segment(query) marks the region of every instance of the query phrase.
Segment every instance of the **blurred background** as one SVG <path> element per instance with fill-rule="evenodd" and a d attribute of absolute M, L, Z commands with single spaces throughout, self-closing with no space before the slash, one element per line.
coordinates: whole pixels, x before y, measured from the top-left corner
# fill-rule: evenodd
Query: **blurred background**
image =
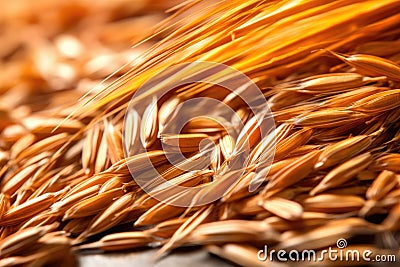
<path fill-rule="evenodd" d="M 0 0 L 0 121 L 1 147 L 5 148 L 24 132 L 22 120 L 35 113 L 43 113 L 55 108 L 63 108 L 62 113 L 68 114 L 81 96 L 93 88 L 99 90 L 128 70 L 142 52 L 163 36 L 157 36 L 150 41 L 136 47 L 131 46 L 150 34 L 155 26 L 169 15 L 165 11 L 181 2 L 180 0 L 155 1 L 139 0 L 102 0 L 98 1 L 80 0 L 63 1 L 59 0 Z M 101 84 L 99 83 L 113 72 L 114 74 L 108 81 Z"/>

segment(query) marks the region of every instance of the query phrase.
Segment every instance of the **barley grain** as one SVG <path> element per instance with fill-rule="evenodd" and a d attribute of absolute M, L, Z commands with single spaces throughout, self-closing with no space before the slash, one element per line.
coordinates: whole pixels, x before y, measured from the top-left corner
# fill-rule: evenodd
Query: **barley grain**
<path fill-rule="evenodd" d="M 351 137 L 342 141 L 338 142 L 327 147 L 321 153 L 315 166 L 316 169 L 320 169 L 330 167 L 339 163 L 356 155 L 364 150 L 371 144 L 372 138 L 371 136 L 363 135 L 358 135 L 360 136 Z"/>
<path fill-rule="evenodd" d="M 336 53 L 332 53 L 332 54 L 354 67 L 359 71 L 367 75 L 378 76 L 386 76 L 391 79 L 399 81 L 400 79 L 400 66 L 394 62 L 380 57 L 370 55 L 360 54 L 356 54 L 348 56 Z"/>
<path fill-rule="evenodd" d="M 368 167 L 372 161 L 372 157 L 370 153 L 364 153 L 347 161 L 331 170 L 324 178 L 310 193 L 312 195 L 316 194 L 331 188 L 336 187 L 346 182 L 352 178 L 358 173 Z"/>

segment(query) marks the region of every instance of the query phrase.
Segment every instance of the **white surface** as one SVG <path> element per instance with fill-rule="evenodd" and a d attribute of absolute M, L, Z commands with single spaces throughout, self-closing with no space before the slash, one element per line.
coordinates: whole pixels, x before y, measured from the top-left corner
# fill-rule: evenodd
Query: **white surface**
<path fill-rule="evenodd" d="M 188 266 L 193 267 L 205 267 L 209 266 L 228 267 L 232 267 L 233 265 L 218 258 L 212 256 L 204 250 L 191 251 L 175 253 L 171 254 L 156 262 L 152 261 L 152 257 L 154 253 L 154 249 L 149 251 L 145 251 L 128 253 L 102 254 L 82 255 L 79 257 L 80 267 L 132 267 L 136 266 L 145 267 L 161 267 L 165 266 L 178 267 L 184 267 Z"/>

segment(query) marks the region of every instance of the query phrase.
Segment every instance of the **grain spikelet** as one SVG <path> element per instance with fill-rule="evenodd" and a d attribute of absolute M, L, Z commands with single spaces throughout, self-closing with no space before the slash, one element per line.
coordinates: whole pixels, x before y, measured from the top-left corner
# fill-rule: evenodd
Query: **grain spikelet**
<path fill-rule="evenodd" d="M 313 104 L 305 104 L 303 105 L 291 107 L 281 110 L 273 112 L 273 116 L 276 122 L 286 122 L 289 120 L 293 120 L 293 118 L 302 114 L 304 114 L 305 110 L 310 112 L 315 109 L 315 105 Z"/>
<path fill-rule="evenodd" d="M 364 206 L 359 212 L 360 216 L 365 216 L 372 210 L 377 206 L 377 201 L 387 196 L 388 193 L 399 184 L 399 182 L 394 172 L 389 171 L 385 170 L 378 175 L 366 192 L 367 201 Z"/>
<path fill-rule="evenodd" d="M 161 141 L 166 145 L 176 149 L 178 151 L 186 152 L 191 151 L 198 151 L 200 143 L 205 139 L 209 138 L 209 136 L 205 134 L 185 134 L 169 135 L 163 134 L 165 135 L 161 135 Z"/>
<path fill-rule="evenodd" d="M 34 216 L 19 227 L 19 230 L 26 229 L 32 227 L 37 227 L 49 225 L 55 223 L 59 220 L 61 216 L 59 214 L 48 211 L 46 210 Z"/>
<path fill-rule="evenodd" d="M 364 199 L 360 197 L 352 195 L 345 195 L 325 194 L 321 194 L 316 196 L 305 198 L 301 203 L 306 211 L 320 212 L 337 213 L 335 212 L 341 213 L 355 211 L 359 210 L 364 204 Z"/>
<path fill-rule="evenodd" d="M 394 172 L 383 170 L 374 181 L 371 186 L 366 193 L 366 197 L 369 199 L 374 200 L 378 200 L 382 198 L 388 194 L 392 189 L 398 185 L 398 181 Z"/>
<path fill-rule="evenodd" d="M 201 133 L 214 134 L 219 132 L 223 132 L 225 130 L 223 126 L 221 125 L 216 121 L 212 119 L 204 117 L 196 117 L 187 122 L 187 123 L 182 130 L 182 132 L 193 133 Z M 246 114 L 248 113 L 243 113 Z"/>
<path fill-rule="evenodd" d="M 324 107 L 346 107 L 363 98 L 368 97 L 374 94 L 390 90 L 390 88 L 382 87 L 370 86 L 366 86 L 357 89 L 351 90 L 351 91 L 340 94 L 335 95 L 331 97 L 331 98 L 327 100 L 322 102 L 320 105 Z"/>
<path fill-rule="evenodd" d="M 150 181 L 143 186 L 151 190 L 157 186 L 162 185 L 163 181 L 160 177 L 164 178 L 165 180 L 169 180 L 182 174 L 187 170 L 200 170 L 205 168 L 211 164 L 210 159 L 206 154 L 201 153 L 197 153 L 196 155 L 180 162 L 173 166 L 168 167 L 164 170 L 159 171 L 160 175 L 156 177 L 153 177 L 154 171 L 151 171 L 150 174 L 153 179 L 149 179 Z M 147 173 L 143 173 L 138 175 L 136 179 L 142 179 L 142 176 L 147 177 Z"/>
<path fill-rule="evenodd" d="M 327 174 L 324 178 L 309 194 L 313 195 L 317 194 L 330 188 L 336 187 L 346 182 L 352 178 L 358 173 L 368 167 L 368 166 L 372 161 L 372 157 L 370 153 L 364 153 L 347 161 L 336 167 Z"/>
<path fill-rule="evenodd" d="M 254 164 L 258 162 L 263 162 L 263 158 L 264 160 L 275 148 L 275 144 L 276 142 L 280 142 L 289 135 L 289 134 L 293 127 L 293 125 L 287 123 L 283 123 L 277 127 L 274 131 L 267 135 L 254 147 L 249 156 L 249 162 L 250 164 Z"/>
<path fill-rule="evenodd" d="M 269 97 L 268 104 L 269 106 L 272 111 L 276 111 L 286 107 L 289 107 L 293 105 L 301 103 L 303 101 L 310 99 L 310 95 L 302 93 L 295 92 L 289 91 L 281 91 L 276 94 L 270 98 Z"/>
<path fill-rule="evenodd" d="M 223 136 L 220 142 L 221 151 L 223 156 L 225 159 L 229 159 L 231 156 L 234 150 L 235 142 L 234 138 L 230 135 L 229 134 Z"/>
<path fill-rule="evenodd" d="M 292 185 L 304 178 L 312 172 L 315 164 L 321 151 L 313 151 L 295 160 L 290 164 L 278 172 L 272 177 L 271 177 L 270 181 L 265 188 L 263 192 L 268 196 L 272 196 L 283 189 Z"/>
<path fill-rule="evenodd" d="M 367 135 L 361 135 L 352 137 L 328 146 L 323 151 L 320 155 L 316 164 L 315 165 L 315 169 L 321 169 L 325 168 L 330 167 L 337 164 L 358 154 L 366 149 L 370 145 L 372 141 L 372 137 Z"/>
<path fill-rule="evenodd" d="M 7 179 L 7 181 L 2 181 L 5 183 L 2 186 L 1 191 L 6 194 L 11 195 L 12 195 L 33 175 L 33 173 L 37 171 L 41 165 L 42 164 L 43 164 L 48 160 L 44 160 L 44 161 L 25 167 L 27 168 L 22 168 L 18 171 L 12 176 Z"/>
<path fill-rule="evenodd" d="M 166 100 L 161 106 L 158 113 L 158 117 L 159 127 L 158 125 L 159 132 L 159 136 L 164 133 L 164 129 L 168 127 L 168 123 L 170 123 L 173 117 L 178 113 L 179 109 L 179 104 L 181 101 L 180 97 L 175 96 Z"/>
<path fill-rule="evenodd" d="M 245 124 L 236 141 L 236 143 L 234 153 L 238 153 L 242 151 L 247 147 L 251 148 L 252 147 L 258 143 L 260 137 L 260 129 L 262 122 L 262 115 L 258 115 L 260 116 L 254 116 Z"/>
<path fill-rule="evenodd" d="M 66 193 L 64 189 L 60 191 L 55 193 L 47 193 L 38 197 L 29 200 L 18 206 L 10 208 L 4 215 L 0 223 L 2 225 L 9 225 L 18 223 L 23 221 L 30 217 L 31 217 L 50 207 L 57 199 L 59 197 Z"/>
<path fill-rule="evenodd" d="M 376 160 L 371 168 L 374 170 L 387 170 L 399 173 L 400 171 L 400 154 L 399 154 L 391 153 L 393 154 L 388 154 L 380 157 L 377 159 Z"/>
<path fill-rule="evenodd" d="M 277 143 L 275 153 L 275 160 L 280 159 L 283 157 L 285 157 L 292 151 L 307 143 L 311 137 L 313 130 L 310 128 L 304 127 L 306 128 L 300 129 L 302 130 L 297 131 L 282 141 Z"/>
<path fill-rule="evenodd" d="M 34 155 L 37 154 L 42 151 L 47 151 L 54 150 L 61 147 L 63 145 L 68 141 L 69 135 L 66 133 L 61 133 L 41 140 L 33 144 L 21 152 L 16 158 L 17 161 L 25 158 L 29 158 L 30 155 Z"/>
<path fill-rule="evenodd" d="M 123 188 L 125 184 L 132 181 L 131 177 L 121 176 L 115 176 L 106 182 L 102 185 L 98 193 L 100 194 L 108 191 L 111 190 L 119 188 Z"/>
<path fill-rule="evenodd" d="M 356 73 L 331 73 L 329 74 L 325 74 L 313 76 L 306 78 L 302 80 L 291 82 L 284 84 L 279 84 L 276 88 L 287 90 L 293 90 L 298 92 L 311 94 L 322 93 L 326 93 L 333 92 L 337 90 L 344 90 L 361 86 L 366 83 L 369 82 L 369 78 Z"/>
<path fill-rule="evenodd" d="M 304 145 L 295 149 L 289 153 L 288 157 L 291 158 L 292 158 L 305 155 L 314 150 L 320 150 L 322 147 L 319 145 Z"/>
<path fill-rule="evenodd" d="M 260 195 L 256 195 L 254 196 L 248 197 L 232 203 L 233 207 L 233 208 L 237 214 L 245 215 L 256 215 L 266 210 L 260 205 L 259 204 L 263 202 L 263 197 Z"/>
<path fill-rule="evenodd" d="M 58 118 L 46 117 L 35 116 L 31 116 L 22 120 L 23 126 L 30 132 L 34 134 L 65 133 L 74 133 L 79 131 L 84 126 L 80 121 L 72 119 L 60 125 L 63 119 Z"/>
<path fill-rule="evenodd" d="M 137 111 L 133 109 L 129 109 L 129 110 L 126 115 L 124 129 L 126 129 L 126 132 L 124 134 L 125 137 L 123 141 L 124 141 L 124 151 L 129 155 L 133 155 L 137 154 L 140 150 L 141 149 L 140 140 L 140 131 L 141 119 Z"/>
<path fill-rule="evenodd" d="M 84 176 L 85 179 L 79 180 L 71 189 L 65 196 L 65 197 L 69 197 L 73 195 L 89 188 L 93 186 L 100 185 L 110 180 L 113 176 L 114 175 L 110 175 L 102 174 L 104 175 L 97 174 L 99 175 L 95 175 L 88 178 Z"/>
<path fill-rule="evenodd" d="M 269 225 L 262 221 L 231 220 L 221 221 L 203 224 L 196 228 L 187 239 L 186 243 L 193 244 L 206 244 L 215 243 L 238 242 L 249 240 L 267 242 L 274 242 L 279 241 L 279 234 L 272 229 Z"/>
<path fill-rule="evenodd" d="M 180 228 L 183 223 L 188 219 L 186 218 L 176 218 L 178 219 L 173 219 L 162 222 L 156 225 L 155 227 L 148 230 L 147 231 L 149 234 L 157 238 L 170 238 L 176 231 L 176 230 Z"/>
<path fill-rule="evenodd" d="M 14 253 L 19 251 L 20 252 L 36 243 L 36 241 L 40 239 L 44 235 L 52 230 L 54 230 L 58 227 L 58 223 L 48 226 L 38 227 L 34 227 L 25 229 L 18 232 L 0 241 L 0 257 L 4 257 L 5 255 Z"/>
<path fill-rule="evenodd" d="M 288 200 L 283 198 L 277 197 L 271 197 L 273 198 L 268 198 L 263 201 L 262 206 L 268 211 L 278 216 L 288 220 L 295 220 L 299 219 L 302 215 L 303 213 L 303 209 L 301 205 L 296 202 Z"/>
<path fill-rule="evenodd" d="M 309 127 L 320 128 L 327 128 L 339 126 L 343 125 L 343 123 L 350 123 L 364 118 L 368 115 L 358 112 L 349 110 L 337 109 L 333 108 L 331 109 L 327 109 L 316 111 L 306 114 L 299 116 L 292 121 L 296 125 Z"/>
<path fill-rule="evenodd" d="M 322 143 L 331 142 L 335 142 L 343 140 L 349 137 L 352 133 L 354 131 L 354 127 L 361 127 L 366 124 L 365 123 L 368 118 L 364 118 L 362 119 L 346 123 L 340 126 L 332 128 L 326 129 L 328 128 L 323 128 L 316 131 L 315 132 L 312 138 L 312 141 L 320 142 Z"/>
<path fill-rule="evenodd" d="M 89 216 L 95 214 L 100 211 L 104 209 L 115 199 L 123 195 L 121 188 L 117 188 L 88 198 L 84 200 L 81 200 L 66 211 L 63 220 L 64 220 Z"/>
<path fill-rule="evenodd" d="M 390 110 L 399 106 L 400 100 L 400 89 L 393 89 L 395 90 L 390 90 L 378 93 L 368 96 L 353 103 L 349 108 L 349 109 L 361 112 L 368 113 L 378 113 Z"/>
<path fill-rule="evenodd" d="M 145 153 L 139 154 L 126 158 L 116 163 L 107 170 L 122 174 L 129 174 L 129 167 L 136 172 L 139 172 L 149 168 L 148 163 L 149 158 L 153 166 L 158 166 L 166 161 L 165 152 L 161 150 L 153 150 Z"/>
<path fill-rule="evenodd" d="M 213 210 L 213 205 L 202 208 L 196 212 L 179 227 L 174 234 L 166 244 L 157 252 L 156 257 L 160 256 L 167 251 L 177 247 L 186 241 L 183 241 L 200 225 L 205 222 L 210 215 Z"/>
<path fill-rule="evenodd" d="M 10 201 L 8 196 L 3 193 L 0 193 L 0 220 L 1 220 L 3 216 L 7 211 L 10 207 Z"/>
<path fill-rule="evenodd" d="M 99 185 L 94 185 L 74 194 L 70 195 L 67 195 L 51 205 L 51 207 L 52 211 L 56 212 L 60 212 L 68 210 L 71 207 L 78 202 L 86 199 L 95 195 L 99 192 L 101 186 Z"/>
<path fill-rule="evenodd" d="M 107 164 L 108 160 L 107 156 L 108 145 L 107 147 L 106 133 L 103 131 L 100 139 L 98 145 L 93 147 L 95 151 L 93 151 L 94 153 L 95 158 L 94 162 L 91 163 L 92 167 L 94 164 L 94 173 L 99 173 L 107 168 Z"/>
<path fill-rule="evenodd" d="M 356 68 L 358 71 L 367 75 L 376 76 L 386 76 L 391 79 L 398 81 L 400 81 L 400 66 L 394 62 L 380 57 L 370 55 L 360 54 L 356 54 L 348 56 L 349 55 L 343 55 L 336 53 L 330 52 L 335 56 L 344 61 L 350 65 Z"/>
<path fill-rule="evenodd" d="M 157 116 L 158 112 L 157 103 L 157 99 L 154 97 L 151 102 L 145 110 L 143 116 L 141 123 L 140 130 L 140 139 L 142 143 L 142 144 L 145 148 L 149 148 L 154 142 L 156 139 L 158 131 L 158 118 Z"/>
<path fill-rule="evenodd" d="M 159 203 L 149 209 L 136 220 L 135 225 L 136 226 L 142 226 L 154 224 L 162 222 L 163 220 L 173 218 L 181 214 L 185 211 L 186 208 L 182 207 L 177 207 L 165 204 L 166 203 L 160 202 Z"/>
<path fill-rule="evenodd" d="M 21 152 L 23 151 L 32 144 L 35 140 L 35 135 L 31 134 L 27 134 L 17 140 L 11 148 L 10 151 L 10 158 L 12 159 L 16 159 Z"/>
<path fill-rule="evenodd" d="M 93 219 L 93 220 L 85 231 L 77 238 L 80 239 L 85 238 L 95 234 L 99 233 L 112 227 L 119 223 L 124 217 L 122 216 L 118 216 L 119 211 L 130 206 L 134 203 L 135 198 L 135 193 L 129 193 L 122 196 L 111 204 L 111 205 Z"/>
<path fill-rule="evenodd" d="M 105 121 L 105 124 L 104 129 L 105 127 L 104 133 L 106 137 L 108 152 L 108 154 L 110 158 L 111 163 L 114 163 L 123 159 L 124 157 L 124 151 L 122 145 L 122 135 L 120 131 L 110 122 Z"/>

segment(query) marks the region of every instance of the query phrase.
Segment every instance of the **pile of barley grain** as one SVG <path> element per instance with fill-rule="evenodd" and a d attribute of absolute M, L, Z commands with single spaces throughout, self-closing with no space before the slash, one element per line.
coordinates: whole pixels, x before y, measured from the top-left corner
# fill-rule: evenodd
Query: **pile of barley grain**
<path fill-rule="evenodd" d="M 6 21 L 17 14 L 27 21 L 40 21 L 26 30 L 30 38 L 5 38 L 1 53 L 0 118 L 0 175 L 1 179 L 0 210 L 0 266 L 28 265 L 37 266 L 63 260 L 67 266 L 74 264 L 73 255 L 81 250 L 96 249 L 107 251 L 126 250 L 149 246 L 160 247 L 159 256 L 180 246 L 201 245 L 213 253 L 243 266 L 265 265 L 257 259 L 257 251 L 267 245 L 273 249 L 322 250 L 344 237 L 351 243 L 344 249 L 371 249 L 374 254 L 398 254 L 398 234 L 400 219 L 400 73 L 400 2 L 396 0 L 360 1 L 285 0 L 279 1 L 229 1 L 189 1 L 156 28 L 148 42 L 165 37 L 141 53 L 138 47 L 121 52 L 121 45 L 143 25 L 153 24 L 158 18 L 146 17 L 149 21 L 121 20 L 138 12 L 146 13 L 146 5 L 139 12 L 122 1 L 110 6 L 105 5 L 93 10 L 78 1 L 67 8 L 45 5 L 60 22 L 48 27 L 45 15 L 43 23 L 27 9 L 10 8 Z M 214 85 L 197 83 L 178 88 L 160 101 L 145 119 L 133 116 L 129 150 L 134 156 L 124 157 L 122 135 L 125 112 L 133 95 L 140 86 L 157 73 L 172 65 L 196 60 L 216 62 L 231 66 L 247 75 L 260 87 L 272 110 L 276 126 L 276 146 L 273 164 L 261 187 L 251 194 L 248 189 L 256 167 L 260 167 L 271 146 L 269 135 L 260 141 L 251 111 L 230 92 Z M 165 125 L 179 115 L 174 109 L 177 104 L 199 96 L 223 101 L 235 111 L 245 125 L 244 140 L 235 140 L 214 120 L 192 119 L 179 135 L 168 135 Z M 223 192 L 223 197 L 207 205 L 184 208 L 164 204 L 143 191 L 131 177 L 130 167 L 145 176 L 147 170 L 143 168 L 143 155 L 138 142 L 145 147 L 162 178 L 190 188 L 212 183 L 212 190 L 199 190 L 196 195 L 187 195 L 154 182 L 151 192 L 170 198 L 198 199 Z M 226 188 L 230 173 L 225 166 L 235 158 L 243 141 L 251 143 L 250 159 L 240 179 Z M 189 159 L 182 164 L 192 167 L 190 172 L 168 162 L 161 143 L 182 150 Z M 208 135 L 217 143 L 212 154 L 198 167 L 198 143 Z M 181 79 L 182 72 L 162 80 L 146 94 L 150 97 L 170 82 Z M 88 89 L 124 63 L 128 63 L 92 91 Z M 18 22 L 9 31 L 22 29 Z M 238 91 L 246 84 L 237 84 Z M 58 36 L 61 31 L 71 33 Z M 350 264 L 366 264 L 354 261 Z"/>

